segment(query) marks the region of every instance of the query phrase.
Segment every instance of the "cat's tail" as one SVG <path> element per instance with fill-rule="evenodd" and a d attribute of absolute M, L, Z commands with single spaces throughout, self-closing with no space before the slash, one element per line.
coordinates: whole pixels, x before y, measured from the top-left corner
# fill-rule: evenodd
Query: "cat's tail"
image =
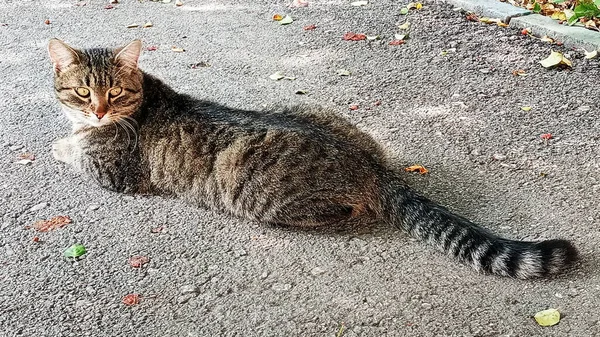
<path fill-rule="evenodd" d="M 429 243 L 479 271 L 505 276 L 523 279 L 546 276 L 559 273 L 566 269 L 578 259 L 578 253 L 575 247 L 568 241 L 559 239 L 535 242 L 518 241 L 502 238 L 458 215 L 452 213 L 447 209 L 419 195 L 399 180 L 392 179 L 390 183 L 384 187 L 383 216 L 390 223 L 405 230 L 414 237 Z"/>

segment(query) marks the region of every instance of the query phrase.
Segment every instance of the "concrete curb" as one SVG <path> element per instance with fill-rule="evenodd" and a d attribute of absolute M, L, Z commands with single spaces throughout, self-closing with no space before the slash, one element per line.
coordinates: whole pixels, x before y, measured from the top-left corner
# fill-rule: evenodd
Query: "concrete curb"
<path fill-rule="evenodd" d="M 537 36 L 542 36 L 546 35 L 558 41 L 561 41 L 566 47 L 579 48 L 583 48 L 589 51 L 596 49 L 600 49 L 600 33 L 596 32 L 580 27 L 575 27 L 566 25 L 562 25 L 548 17 L 536 14 L 525 17 L 513 18 L 508 25 L 515 28 L 527 28 L 533 34 Z"/>
<path fill-rule="evenodd" d="M 457 7 L 459 7 L 467 11 L 473 12 L 483 17 L 496 18 L 500 18 L 503 22 L 508 24 L 511 18 L 527 15 L 531 14 L 533 12 L 517 7 L 510 4 L 501 2 L 497 0 L 445 0 L 449 3 Z"/>
<path fill-rule="evenodd" d="M 444 0 L 447 2 L 468 11 L 476 13 L 480 16 L 500 19 L 514 28 L 528 28 L 531 33 L 537 36 L 542 36 L 546 35 L 554 39 L 563 43 L 566 47 L 573 48 L 583 48 L 589 51 L 596 49 L 600 51 L 600 33 L 583 28 L 559 24 L 557 21 L 543 15 L 535 14 L 530 11 L 496 0 Z"/>

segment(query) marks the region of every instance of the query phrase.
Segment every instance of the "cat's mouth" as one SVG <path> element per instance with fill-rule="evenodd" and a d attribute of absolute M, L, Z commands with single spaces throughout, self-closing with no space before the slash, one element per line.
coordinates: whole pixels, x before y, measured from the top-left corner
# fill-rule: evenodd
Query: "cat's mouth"
<path fill-rule="evenodd" d="M 116 116 L 111 112 L 109 111 L 104 114 L 99 116 L 91 112 L 83 111 L 72 108 L 64 104 L 62 104 L 63 111 L 68 119 L 75 124 L 83 124 L 88 126 L 97 127 L 105 126 L 114 122 Z"/>

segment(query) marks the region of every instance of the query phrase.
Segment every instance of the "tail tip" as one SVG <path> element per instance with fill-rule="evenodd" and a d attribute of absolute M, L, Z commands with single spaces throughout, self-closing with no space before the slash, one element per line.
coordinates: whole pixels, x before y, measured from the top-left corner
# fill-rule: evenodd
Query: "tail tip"
<path fill-rule="evenodd" d="M 540 242 L 537 244 L 543 254 L 548 257 L 547 261 L 548 265 L 546 266 L 548 274 L 555 274 L 560 273 L 574 264 L 579 260 L 579 252 L 571 242 L 563 239 L 553 239 Z"/>

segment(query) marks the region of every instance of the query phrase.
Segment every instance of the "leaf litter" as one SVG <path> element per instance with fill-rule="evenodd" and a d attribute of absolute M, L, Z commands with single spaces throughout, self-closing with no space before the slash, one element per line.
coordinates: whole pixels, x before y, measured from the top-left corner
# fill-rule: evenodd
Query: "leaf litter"
<path fill-rule="evenodd" d="M 26 229 L 33 227 L 36 231 L 41 232 L 46 232 L 55 230 L 63 227 L 68 224 L 72 223 L 72 219 L 68 216 L 56 216 L 47 220 L 42 220 L 36 221 L 31 227 L 26 225 Z"/>
<path fill-rule="evenodd" d="M 407 172 L 417 172 L 422 175 L 427 174 L 429 171 L 424 167 L 420 165 L 411 165 L 413 166 L 406 167 L 404 170 Z"/>
<path fill-rule="evenodd" d="M 80 244 L 75 244 L 63 251 L 63 255 L 68 258 L 77 258 L 82 256 L 87 253 L 86 247 Z"/>

